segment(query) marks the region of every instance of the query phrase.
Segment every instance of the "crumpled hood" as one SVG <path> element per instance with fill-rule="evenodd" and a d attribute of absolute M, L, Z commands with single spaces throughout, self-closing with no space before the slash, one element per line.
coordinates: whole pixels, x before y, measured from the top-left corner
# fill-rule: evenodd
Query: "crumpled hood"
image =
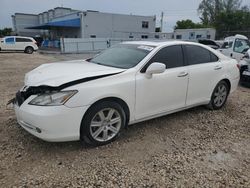
<path fill-rule="evenodd" d="M 124 71 L 124 69 L 115 68 L 106 66 L 104 66 L 92 63 L 82 60 L 73 60 L 75 61 L 58 62 L 56 63 L 44 64 L 27 73 L 25 76 L 25 85 L 28 86 L 39 86 L 43 85 L 55 87 L 63 84 L 81 79 L 88 78 L 105 75 L 118 73 Z"/>

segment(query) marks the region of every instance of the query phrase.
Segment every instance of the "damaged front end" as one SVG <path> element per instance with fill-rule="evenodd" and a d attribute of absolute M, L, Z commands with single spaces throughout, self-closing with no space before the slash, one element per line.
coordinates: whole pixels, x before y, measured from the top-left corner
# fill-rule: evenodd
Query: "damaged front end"
<path fill-rule="evenodd" d="M 30 87 L 24 87 L 24 89 L 16 93 L 15 98 L 11 99 L 7 104 L 7 105 L 14 104 L 18 104 L 16 105 L 21 106 L 23 103 L 25 101 L 32 95 L 46 94 L 47 93 L 56 92 L 60 91 L 60 89 L 56 87 L 46 86 L 39 86 L 35 87 L 34 86 Z"/>
<path fill-rule="evenodd" d="M 7 104 L 7 105 L 12 104 L 16 104 L 19 106 L 20 106 L 32 95 L 39 95 L 53 93 L 60 92 L 64 89 L 69 87 L 75 85 L 82 83 L 91 81 L 103 78 L 110 76 L 113 76 L 122 73 L 123 71 L 119 72 L 109 74 L 101 75 L 90 77 L 88 77 L 80 79 L 65 83 L 59 86 L 50 86 L 46 85 L 36 86 L 31 86 L 29 87 L 25 86 L 24 88 L 17 92 L 15 98 L 11 99 Z M 69 97 L 73 96 L 74 95 L 69 95 Z M 75 94 L 74 91 L 73 94 Z"/>

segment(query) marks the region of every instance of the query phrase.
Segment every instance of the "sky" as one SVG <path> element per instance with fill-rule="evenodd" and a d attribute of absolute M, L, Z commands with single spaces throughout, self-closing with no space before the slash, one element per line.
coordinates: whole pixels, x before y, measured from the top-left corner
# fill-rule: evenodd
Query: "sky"
<path fill-rule="evenodd" d="M 197 12 L 197 8 L 202 0 L 0 0 L 0 29 L 6 27 L 12 27 L 11 15 L 17 12 L 22 13 L 26 13 L 37 14 L 48 10 L 57 7 L 65 7 L 80 10 L 96 10 L 101 12 L 120 13 L 124 14 L 145 15 L 157 15 L 157 26 L 159 23 L 161 12 L 164 12 L 164 23 L 163 32 L 171 32 L 176 23 L 176 21 L 186 19 L 190 19 L 196 22 L 200 22 L 199 16 Z M 250 0 L 243 0 L 243 5 L 250 4 Z"/>

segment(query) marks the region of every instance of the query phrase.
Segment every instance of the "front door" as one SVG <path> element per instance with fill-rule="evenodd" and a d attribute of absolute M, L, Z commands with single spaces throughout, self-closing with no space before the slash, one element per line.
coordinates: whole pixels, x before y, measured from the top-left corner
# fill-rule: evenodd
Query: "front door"
<path fill-rule="evenodd" d="M 3 42 L 2 45 L 2 50 L 15 50 L 15 38 L 13 37 L 6 37 Z"/>
<path fill-rule="evenodd" d="M 153 116 L 170 111 L 185 107 L 186 96 L 188 81 L 188 76 L 187 67 L 184 65 L 182 45 L 179 45 L 172 46 L 166 47 L 160 50 L 148 63 L 141 71 L 137 73 L 136 78 L 136 113 L 135 117 L 137 120 Z M 153 62 L 157 62 L 166 64 L 166 71 L 161 74 L 156 74 L 149 78 L 146 76 L 145 72 L 148 66 Z"/>

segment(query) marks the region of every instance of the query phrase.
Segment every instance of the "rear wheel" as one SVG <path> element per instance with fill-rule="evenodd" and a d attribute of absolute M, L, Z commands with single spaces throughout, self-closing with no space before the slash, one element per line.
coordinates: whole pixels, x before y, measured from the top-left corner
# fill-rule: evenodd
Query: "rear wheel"
<path fill-rule="evenodd" d="M 121 131 L 124 127 L 125 126 L 126 118 L 125 113 L 122 107 L 117 103 L 109 101 L 106 101 L 98 103 L 90 108 L 85 116 L 82 121 L 81 128 L 81 139 L 85 141 L 87 143 L 94 146 L 104 145 L 109 143 L 115 140 L 119 135 Z"/>
<path fill-rule="evenodd" d="M 212 109 L 213 110 L 218 110 L 222 108 L 225 104 L 227 100 L 229 92 L 229 88 L 228 84 L 224 81 L 222 81 L 218 83 L 213 92 L 210 103 L 209 102 L 208 108 Z"/>
<path fill-rule="evenodd" d="M 34 50 L 32 47 L 26 47 L 25 52 L 25 53 L 29 54 L 32 54 Z"/>

